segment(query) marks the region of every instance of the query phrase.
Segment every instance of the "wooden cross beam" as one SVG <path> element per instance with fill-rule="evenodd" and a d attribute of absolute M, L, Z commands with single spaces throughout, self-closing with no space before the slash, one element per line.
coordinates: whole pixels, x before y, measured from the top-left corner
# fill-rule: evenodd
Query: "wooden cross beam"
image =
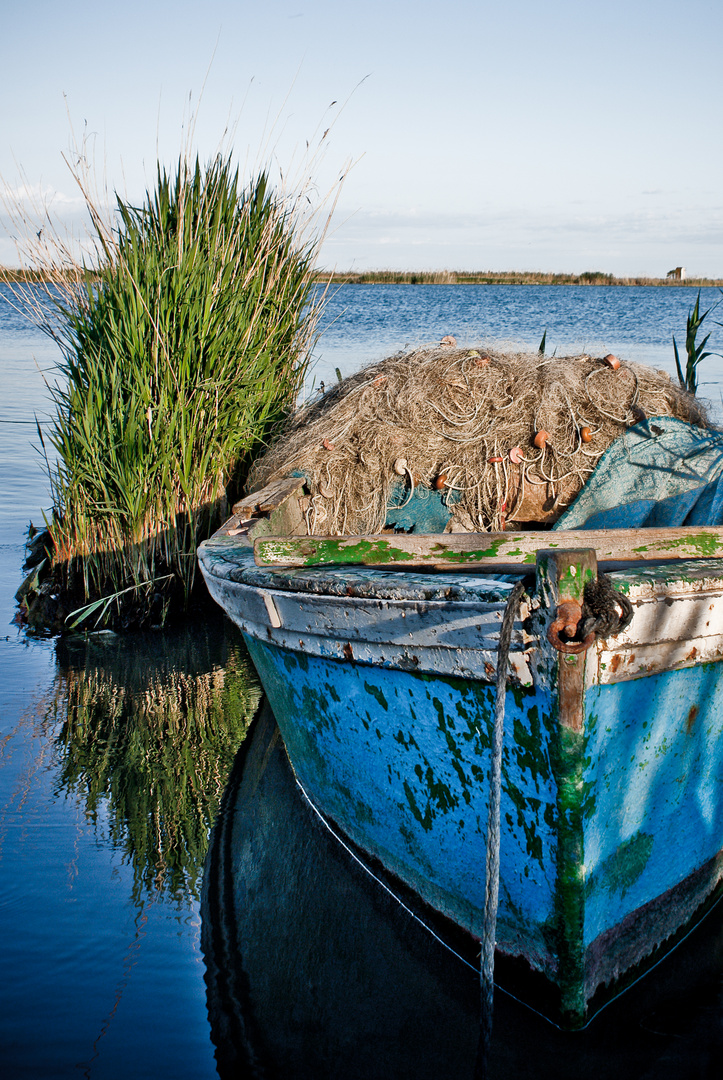
<path fill-rule="evenodd" d="M 428 567 L 432 569 L 477 569 L 501 571 L 508 566 L 518 570 L 525 566 L 534 567 L 538 550 L 594 549 L 600 563 L 660 562 L 668 560 L 711 558 L 723 558 L 723 527 L 679 527 L 614 530 L 594 530 L 443 534 L 436 535 L 390 534 L 327 537 L 269 536 L 256 539 L 254 549 L 256 563 L 263 566 L 308 567 L 342 565 L 403 568 Z"/>

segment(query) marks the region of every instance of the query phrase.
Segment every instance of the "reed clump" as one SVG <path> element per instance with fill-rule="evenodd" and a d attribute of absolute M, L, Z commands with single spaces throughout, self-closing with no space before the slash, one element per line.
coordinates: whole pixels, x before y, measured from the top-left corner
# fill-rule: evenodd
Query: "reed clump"
<path fill-rule="evenodd" d="M 99 600 L 91 621 L 122 626 L 164 621 L 171 605 L 186 607 L 196 580 L 196 547 L 224 518 L 229 488 L 238 490 L 253 453 L 264 444 L 272 427 L 293 407 L 302 384 L 319 312 L 311 272 L 319 241 L 301 207 L 309 204 L 304 193 L 278 194 L 262 170 L 245 185 L 228 157 L 219 155 L 204 167 L 183 157 L 171 173 L 158 166 L 155 184 L 138 207 L 116 196 L 115 217 L 110 223 L 81 181 L 93 227 L 91 254 L 78 261 L 47 246 L 34 252 L 48 284 L 15 290 L 22 307 L 61 347 L 60 380 L 51 388 L 55 419 L 41 438 L 50 443 L 49 471 L 53 503 L 52 534 L 56 583 L 77 608 Z"/>
<path fill-rule="evenodd" d="M 306 519 L 309 534 L 374 534 L 383 531 L 389 515 L 425 491 L 441 496 L 451 515 L 448 525 L 454 531 L 489 531 L 552 523 L 575 497 L 610 443 L 628 427 L 659 415 L 670 415 L 701 426 L 708 425 L 703 405 L 661 371 L 610 356 L 545 357 L 542 353 L 507 353 L 484 347 L 460 349 L 448 342 L 393 356 L 348 377 L 296 413 L 270 451 L 254 464 L 250 480 L 256 487 L 288 474 L 304 475 L 308 492 Z"/>

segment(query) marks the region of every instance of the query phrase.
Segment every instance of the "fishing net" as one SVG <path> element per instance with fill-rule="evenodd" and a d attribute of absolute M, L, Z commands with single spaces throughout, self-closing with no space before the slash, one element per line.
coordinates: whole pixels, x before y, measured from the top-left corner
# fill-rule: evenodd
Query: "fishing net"
<path fill-rule="evenodd" d="M 670 415 L 703 427 L 709 426 L 702 405 L 663 372 L 635 363 L 581 355 L 547 358 L 540 354 L 509 353 L 443 344 L 393 356 L 367 367 L 327 390 L 295 413 L 268 452 L 256 462 L 250 480 L 250 490 L 290 474 L 304 477 L 308 496 L 303 503 L 308 533 L 333 535 L 378 533 L 389 527 L 419 532 L 503 530 L 549 524 L 571 503 L 611 442 L 632 424 L 646 423 L 648 417 Z"/>

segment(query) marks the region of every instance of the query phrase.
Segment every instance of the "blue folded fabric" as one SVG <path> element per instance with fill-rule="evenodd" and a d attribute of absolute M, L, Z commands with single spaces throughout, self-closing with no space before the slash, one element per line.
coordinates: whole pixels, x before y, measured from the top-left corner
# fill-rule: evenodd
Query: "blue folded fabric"
<path fill-rule="evenodd" d="M 554 525 L 552 529 L 608 529 L 723 524 L 723 433 L 700 428 L 677 419 L 665 416 L 649 418 L 629 429 L 609 446 L 575 500 Z"/>

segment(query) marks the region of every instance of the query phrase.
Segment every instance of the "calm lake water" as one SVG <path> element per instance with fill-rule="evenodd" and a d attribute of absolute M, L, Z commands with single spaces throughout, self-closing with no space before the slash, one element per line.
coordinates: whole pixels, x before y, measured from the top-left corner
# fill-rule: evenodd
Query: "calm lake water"
<path fill-rule="evenodd" d="M 471 1077 L 478 1010 L 476 975 L 461 958 L 449 952 L 353 865 L 317 823 L 294 785 L 281 745 L 270 737 L 268 717 L 245 736 L 261 695 L 238 635 L 222 617 L 181 630 L 122 638 L 107 633 L 60 641 L 29 636 L 13 622 L 27 522 L 39 524 L 50 503 L 36 428 L 50 408 L 44 377 L 52 380 L 56 349 L 0 297 L 0 721 L 0 1075 L 13 1078 L 238 1077 Z M 330 295 L 314 376 L 317 385 L 390 353 L 453 333 L 460 343 L 503 342 L 537 347 L 546 328 L 548 352 L 609 351 L 674 372 L 672 333 L 682 347 L 694 289 L 459 286 L 345 286 Z M 644 1078 L 719 1077 L 723 1035 L 723 918 L 716 913 L 647 981 L 613 1005 L 585 1033 L 565 1036 L 510 999 L 498 994 L 491 1076 Z M 712 356 L 701 372 L 701 393 L 722 416 L 723 360 Z M 229 815 L 241 815 L 248 838 L 246 861 L 232 868 L 225 845 Z M 711 347 L 723 352 L 723 329 L 712 324 Z M 704 308 L 720 299 L 719 290 L 703 290 Z M 209 856 L 208 832 L 222 811 Z"/>

